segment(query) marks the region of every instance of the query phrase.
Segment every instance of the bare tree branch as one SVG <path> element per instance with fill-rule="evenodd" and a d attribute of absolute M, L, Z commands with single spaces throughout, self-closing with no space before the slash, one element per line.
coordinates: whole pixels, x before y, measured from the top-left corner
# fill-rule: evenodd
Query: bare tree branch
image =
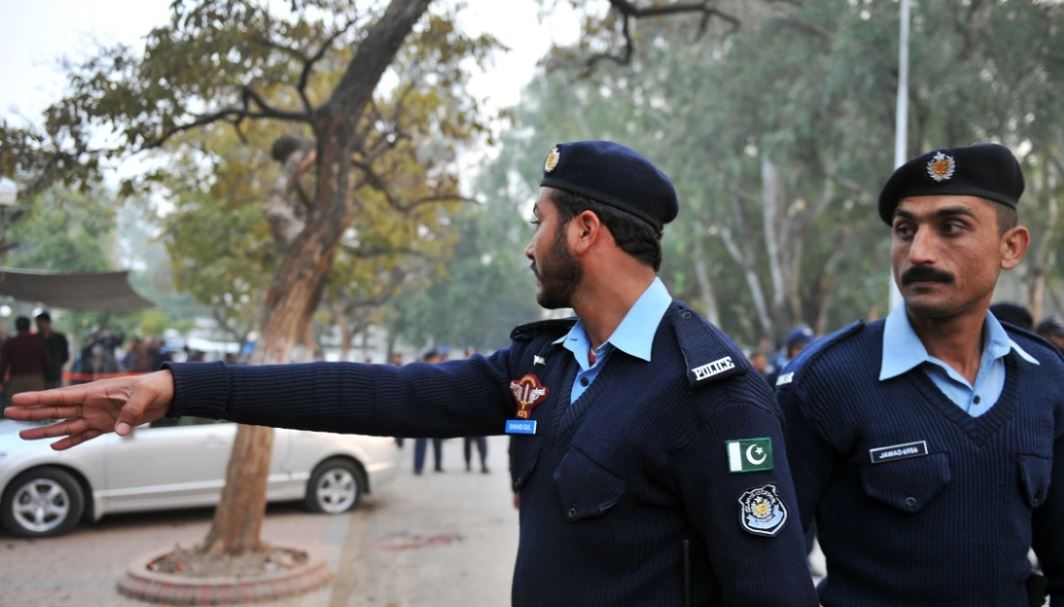
<path fill-rule="evenodd" d="M 310 56 L 302 55 L 301 58 L 303 65 L 298 83 L 297 82 L 296 89 L 303 103 L 305 111 L 309 113 L 313 112 L 313 108 L 306 93 L 306 88 L 314 65 L 323 58 L 325 54 L 335 41 L 352 27 L 354 26 L 356 20 L 352 19 L 345 24 L 325 40 L 317 52 Z"/>
<path fill-rule="evenodd" d="M 717 8 L 715 0 L 703 0 L 699 2 L 685 2 L 674 4 L 657 4 L 641 7 L 629 0 L 609 0 L 612 9 L 621 14 L 621 24 L 624 41 L 623 49 L 619 55 L 609 52 L 597 53 L 588 58 L 581 76 L 586 77 L 592 72 L 597 64 L 602 61 L 611 61 L 620 65 L 629 65 L 634 49 L 634 44 L 631 36 L 630 23 L 634 19 L 665 17 L 694 13 L 700 14 L 699 37 L 705 34 L 711 20 L 716 19 L 729 23 L 729 35 L 739 29 L 740 23 L 736 17 Z"/>

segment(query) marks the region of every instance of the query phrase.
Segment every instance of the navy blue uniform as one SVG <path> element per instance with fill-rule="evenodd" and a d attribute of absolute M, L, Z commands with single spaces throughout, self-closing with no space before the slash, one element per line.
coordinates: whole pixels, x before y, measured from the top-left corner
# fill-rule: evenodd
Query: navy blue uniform
<path fill-rule="evenodd" d="M 776 392 L 787 419 L 788 443 L 804 526 L 808 527 L 814 518 L 829 572 L 819 589 L 824 606 L 958 607 L 963 606 L 1027 607 L 1031 568 L 1026 556 L 1033 546 L 1048 579 L 1052 606 L 1064 605 L 1064 360 L 1046 344 L 1026 333 L 1009 329 L 1009 336 L 1040 363 L 1023 362 L 1014 351 L 1005 357 L 1006 377 L 1003 392 L 992 409 L 974 418 L 948 399 L 920 368 L 880 382 L 884 322 L 855 323 L 805 350 L 781 377 Z"/>
<path fill-rule="evenodd" d="M 578 365 L 555 341 L 572 322 L 550 321 L 517 328 L 511 346 L 490 355 L 432 365 L 416 363 L 399 368 L 341 363 L 227 368 L 224 364 L 172 365 L 177 393 L 170 415 L 196 415 L 270 426 L 389 435 L 442 437 L 499 434 L 516 411 L 510 383 L 532 373 L 548 392 L 532 413 L 538 432 L 512 439 L 512 485 L 521 495 L 521 534 L 513 585 L 513 603 L 518 606 L 599 605 L 682 605 L 688 592 L 691 605 L 816 606 L 816 599 L 805 564 L 805 552 L 783 440 L 780 413 L 764 381 L 750 369 L 737 346 L 683 304 L 672 303 L 654 337 L 651 363 L 616 350 L 589 388 L 571 405 L 568 398 Z"/>

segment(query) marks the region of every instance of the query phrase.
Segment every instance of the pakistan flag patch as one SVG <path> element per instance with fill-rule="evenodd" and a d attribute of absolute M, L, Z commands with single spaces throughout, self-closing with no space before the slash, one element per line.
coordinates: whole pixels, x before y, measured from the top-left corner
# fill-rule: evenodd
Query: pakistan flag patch
<path fill-rule="evenodd" d="M 773 470 L 774 465 L 772 443 L 771 437 L 754 438 L 726 441 L 726 446 L 728 458 L 729 473 L 742 473 Z"/>

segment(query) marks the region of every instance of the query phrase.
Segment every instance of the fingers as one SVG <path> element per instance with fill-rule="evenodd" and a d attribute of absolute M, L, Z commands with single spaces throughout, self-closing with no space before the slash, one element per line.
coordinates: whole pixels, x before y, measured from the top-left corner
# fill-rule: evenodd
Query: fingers
<path fill-rule="evenodd" d="M 52 419 L 62 419 L 76 417 L 82 415 L 82 409 L 81 405 L 69 406 L 48 406 L 20 407 L 14 405 L 5 409 L 5 416 L 11 419 L 22 421 L 36 421 Z"/>
<path fill-rule="evenodd" d="M 57 423 L 46 426 L 27 429 L 19 432 L 20 437 L 27 440 L 34 440 L 44 438 L 50 438 L 58 436 L 79 434 L 87 431 L 91 429 L 90 424 L 84 418 L 78 417 L 78 418 Z"/>
<path fill-rule="evenodd" d="M 76 435 L 72 435 L 65 438 L 50 445 L 52 449 L 59 451 L 65 450 L 101 435 L 102 433 L 96 430 L 89 430 L 87 431 Z"/>
<path fill-rule="evenodd" d="M 16 408 L 55 405 L 69 405 L 83 403 L 93 384 L 82 385 L 39 391 L 19 393 L 11 397 L 11 406 Z"/>

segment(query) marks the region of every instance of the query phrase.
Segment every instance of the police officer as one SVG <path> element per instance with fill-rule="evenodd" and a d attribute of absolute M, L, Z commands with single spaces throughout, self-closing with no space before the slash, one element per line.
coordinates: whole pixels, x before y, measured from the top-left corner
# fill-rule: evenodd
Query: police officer
<path fill-rule="evenodd" d="M 513 438 L 512 482 L 520 497 L 520 540 L 511 596 L 515 605 L 708 605 L 815 606 L 817 601 L 808 573 L 781 428 L 781 415 L 767 385 L 753 373 L 735 344 L 686 305 L 673 300 L 658 277 L 661 230 L 679 211 L 673 186 L 661 171 L 632 149 L 601 140 L 558 144 L 547 156 L 534 213 L 535 232 L 525 252 L 538 282 L 538 302 L 546 308 L 574 308 L 578 318 L 537 322 L 514 329 L 510 346 L 493 354 L 432 365 L 417 363 L 398 368 L 344 363 L 247 367 L 172 364 L 156 374 L 23 397 L 12 416 L 19 419 L 66 418 L 53 426 L 24 431 L 24 438 L 66 436 L 56 444 L 63 449 L 112 428 L 125 435 L 133 425 L 167 414 L 223 418 L 251 424 L 389 435 L 442 437 L 510 433 Z M 106 401 L 104 393 L 130 393 L 124 404 Z"/>
<path fill-rule="evenodd" d="M 777 394 L 787 419 L 788 445 L 804 526 L 815 520 L 827 564 L 827 576 L 818 589 L 824 606 L 975 606 L 1020 607 L 1043 604 L 1046 580 L 1032 573 L 1027 554 L 1033 546 L 1045 573 L 1053 606 L 1064 606 L 1064 358 L 1036 336 L 999 322 L 987 310 L 1000 272 L 1017 266 L 1029 247 L 1029 230 L 1017 224 L 1017 204 L 1024 187 L 1020 166 L 1008 149 L 991 143 L 928 152 L 898 168 L 884 185 L 877 204 L 881 219 L 891 227 L 891 260 L 894 278 L 905 300 L 882 321 L 852 324 L 804 350 L 777 381 Z"/>

